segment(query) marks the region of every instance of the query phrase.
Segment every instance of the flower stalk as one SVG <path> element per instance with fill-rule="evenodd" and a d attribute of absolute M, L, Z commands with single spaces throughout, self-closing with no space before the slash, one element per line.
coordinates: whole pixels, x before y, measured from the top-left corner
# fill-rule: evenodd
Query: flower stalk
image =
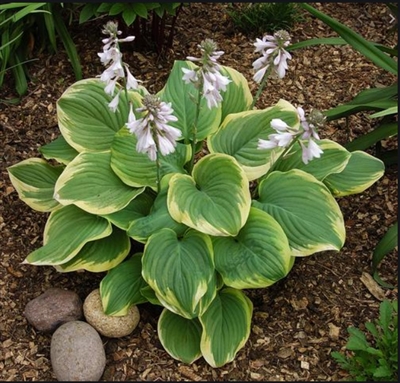
<path fill-rule="evenodd" d="M 262 56 L 253 62 L 253 68 L 256 72 L 253 77 L 254 81 L 261 84 L 253 101 L 250 107 L 250 111 L 253 108 L 260 96 L 266 84 L 267 78 L 273 73 L 280 78 L 284 77 L 288 68 L 287 64 L 287 60 L 292 58 L 289 52 L 284 49 L 290 44 L 290 37 L 287 31 L 280 30 L 271 35 L 266 35 L 261 39 L 257 38 L 254 44 L 255 48 L 255 52 L 261 52 Z"/>
<path fill-rule="evenodd" d="M 144 112 L 144 117 L 137 120 L 133 112 L 131 104 L 127 127 L 130 132 L 135 134 L 137 138 L 136 150 L 140 153 L 146 153 L 151 161 L 156 161 L 158 152 L 165 156 L 175 151 L 177 141 L 181 136 L 181 131 L 169 125 L 168 122 L 174 122 L 178 120 L 173 114 L 173 110 L 170 103 L 166 103 L 160 100 L 158 96 L 148 94 L 143 97 L 143 107 L 135 109 L 140 113 Z"/>
<path fill-rule="evenodd" d="M 229 78 L 221 74 L 221 68 L 217 61 L 224 52 L 217 50 L 217 44 L 211 39 L 204 39 L 198 46 L 202 54 L 203 55 L 199 58 L 188 56 L 187 59 L 193 62 L 197 62 L 201 64 L 201 66 L 193 70 L 185 68 L 181 68 L 184 73 L 182 78 L 186 84 L 192 83 L 198 91 L 197 107 L 195 119 L 193 126 L 191 143 L 192 151 L 192 157 L 189 166 L 189 171 L 192 171 L 194 164 L 195 151 L 197 140 L 197 124 L 201 106 L 201 100 L 204 96 L 207 102 L 207 107 L 210 109 L 218 107 L 223 99 L 220 91 L 226 91 L 226 87 L 231 81 Z"/>
<path fill-rule="evenodd" d="M 101 81 L 106 82 L 105 92 L 110 95 L 114 96 L 113 100 L 108 105 L 113 112 L 116 112 L 120 99 L 121 89 L 119 89 L 116 95 L 114 95 L 118 83 L 122 78 L 123 85 L 122 85 L 127 101 L 128 99 L 128 89 L 138 89 L 138 81 L 131 73 L 128 64 L 124 63 L 122 59 L 122 54 L 120 50 L 120 43 L 133 41 L 136 38 L 133 36 L 129 36 L 123 39 L 118 37 L 122 32 L 118 30 L 118 23 L 110 21 L 104 26 L 102 33 L 110 36 L 102 40 L 103 44 L 103 52 L 97 53 L 103 65 L 108 66 L 100 76 Z"/>

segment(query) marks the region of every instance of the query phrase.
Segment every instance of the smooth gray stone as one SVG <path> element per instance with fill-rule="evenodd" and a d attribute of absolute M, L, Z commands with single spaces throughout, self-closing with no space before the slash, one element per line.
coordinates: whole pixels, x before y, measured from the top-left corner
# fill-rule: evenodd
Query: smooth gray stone
<path fill-rule="evenodd" d="M 103 374 L 106 363 L 106 357 L 104 347 L 100 336 L 96 330 L 86 322 L 80 321 L 70 321 L 60 326 L 54 333 L 51 340 L 50 351 L 51 362 L 54 373 L 58 381 L 98 381 Z"/>

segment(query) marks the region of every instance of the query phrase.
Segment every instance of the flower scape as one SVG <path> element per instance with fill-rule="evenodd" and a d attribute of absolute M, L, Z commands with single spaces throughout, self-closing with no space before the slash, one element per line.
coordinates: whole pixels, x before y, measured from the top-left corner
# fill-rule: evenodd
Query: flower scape
<path fill-rule="evenodd" d="M 97 54 L 106 70 L 98 77 L 81 80 L 68 87 L 57 103 L 57 115 L 61 136 L 40 148 L 44 159 L 30 158 L 8 168 L 10 177 L 21 199 L 35 210 L 50 213 L 45 229 L 44 244 L 26 257 L 25 263 L 38 266 L 53 266 L 62 273 L 83 270 L 107 273 L 100 283 L 100 293 L 104 312 L 111 316 L 124 316 L 131 306 L 147 302 L 162 307 L 157 329 L 160 342 L 171 357 L 190 365 L 202 356 L 211 367 L 220 367 L 231 362 L 250 336 L 253 305 L 245 290 L 269 287 L 287 276 L 297 258 L 329 250 L 339 251 L 345 243 L 345 226 L 342 213 L 335 198 L 363 192 L 384 174 L 383 162 L 363 151 L 350 152 L 334 141 L 321 138 L 326 118 L 320 111 L 311 109 L 307 116 L 304 107 L 282 99 L 263 109 L 254 108 L 270 75 L 283 80 L 290 67 L 290 35 L 284 30 L 256 39 L 254 53 L 262 55 L 253 62 L 254 80 L 259 86 L 256 96 L 252 96 L 247 80 L 241 73 L 220 63 L 224 54 L 213 40 L 207 39 L 199 43 L 200 56 L 175 61 L 164 87 L 156 94 L 151 94 L 131 73 L 120 50 L 120 44 L 134 42 L 135 36 L 122 37 L 115 21 L 104 26 L 103 51 Z M 133 252 L 132 243 L 142 244 L 143 251 Z"/>

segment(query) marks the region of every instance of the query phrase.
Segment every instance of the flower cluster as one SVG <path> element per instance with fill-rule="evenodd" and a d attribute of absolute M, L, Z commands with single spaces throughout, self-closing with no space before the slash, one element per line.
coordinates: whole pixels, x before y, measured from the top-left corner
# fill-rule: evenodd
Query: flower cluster
<path fill-rule="evenodd" d="M 130 42 L 134 40 L 135 36 L 129 36 L 123 39 L 117 38 L 122 32 L 118 30 L 118 24 L 110 20 L 104 27 L 103 34 L 109 35 L 109 37 L 102 40 L 103 44 L 103 52 L 99 53 L 98 54 L 103 65 L 108 66 L 106 70 L 100 76 L 101 81 L 106 82 L 105 92 L 113 96 L 116 85 L 121 78 L 123 78 L 125 89 L 138 89 L 138 80 L 136 80 L 129 70 L 127 64 L 122 61 L 122 54 L 119 48 L 119 43 L 124 42 Z M 118 106 L 121 88 L 108 106 L 114 113 Z"/>
<path fill-rule="evenodd" d="M 182 135 L 179 129 L 169 126 L 167 122 L 178 120 L 172 113 L 171 103 L 162 102 L 156 95 L 146 94 L 143 99 L 143 107 L 135 109 L 138 112 L 145 112 L 145 117 L 136 120 L 131 104 L 127 127 L 130 132 L 135 134 L 138 140 L 136 146 L 136 150 L 141 153 L 147 153 L 151 160 L 155 161 L 157 157 L 157 151 L 160 151 L 164 156 L 174 152 L 177 140 Z"/>
<path fill-rule="evenodd" d="M 193 62 L 200 62 L 203 66 L 197 70 L 190 70 L 186 68 L 182 68 L 184 75 L 182 78 L 187 84 L 192 83 L 198 88 L 202 87 L 202 94 L 207 101 L 207 105 L 209 109 L 216 107 L 223 99 L 220 92 L 222 91 L 226 91 L 226 86 L 232 81 L 228 78 L 220 73 L 221 68 L 217 61 L 224 52 L 217 50 L 217 44 L 211 39 L 205 39 L 198 46 L 202 54 L 202 58 L 197 58 L 190 56 L 186 58 Z"/>
<path fill-rule="evenodd" d="M 289 33 L 283 30 L 279 30 L 272 35 L 266 35 L 261 39 L 257 38 L 255 43 L 253 44 L 256 48 L 255 52 L 261 52 L 262 56 L 252 63 L 253 67 L 256 72 L 253 77 L 254 81 L 260 84 L 267 70 L 271 68 L 275 71 L 279 78 L 283 78 L 285 75 L 288 68 L 287 64 L 287 60 L 292 58 L 289 52 L 284 49 L 290 44 L 290 38 Z"/>
<path fill-rule="evenodd" d="M 300 125 L 302 129 L 298 130 L 291 127 L 281 119 L 271 119 L 271 126 L 277 133 L 268 136 L 269 140 L 259 139 L 258 145 L 258 149 L 272 149 L 276 147 L 287 147 L 292 143 L 294 139 L 298 139 L 302 149 L 302 161 L 306 164 L 314 158 L 319 158 L 323 151 L 313 139 L 320 140 L 317 130 L 324 125 L 326 117 L 322 113 L 316 110 L 311 112 L 308 118 L 305 117 L 304 110 L 298 106 L 297 110 L 300 120 Z"/>

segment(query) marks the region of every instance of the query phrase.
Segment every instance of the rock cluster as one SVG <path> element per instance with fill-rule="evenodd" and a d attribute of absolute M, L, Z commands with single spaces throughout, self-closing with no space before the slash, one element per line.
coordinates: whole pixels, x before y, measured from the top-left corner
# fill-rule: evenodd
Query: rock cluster
<path fill-rule="evenodd" d="M 128 335 L 135 329 L 140 319 L 139 310 L 135 305 L 130 308 L 127 315 L 121 316 L 109 316 L 104 313 L 100 295 L 99 289 L 92 291 L 87 297 L 83 304 L 77 293 L 59 288 L 51 288 L 28 303 L 25 308 L 24 314 L 30 324 L 36 329 L 43 332 L 52 333 L 50 352 L 50 357 L 53 370 L 56 377 L 59 381 L 98 381 L 103 374 L 106 363 L 106 355 L 100 334 L 107 337 L 120 337 Z"/>

